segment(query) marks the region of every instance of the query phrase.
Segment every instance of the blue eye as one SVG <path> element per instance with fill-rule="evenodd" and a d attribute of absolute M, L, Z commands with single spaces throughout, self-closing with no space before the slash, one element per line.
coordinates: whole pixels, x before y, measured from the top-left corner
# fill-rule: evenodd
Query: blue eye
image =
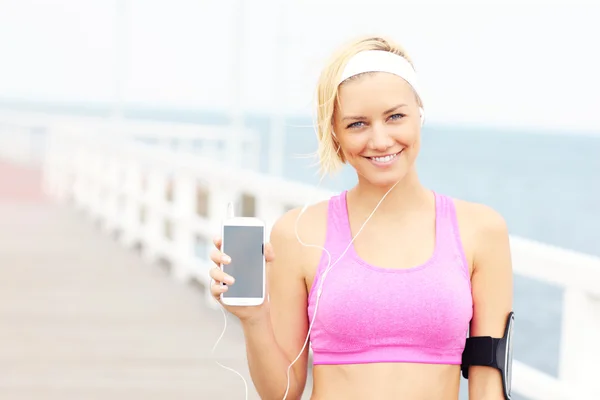
<path fill-rule="evenodd" d="M 358 127 L 359 125 L 357 124 L 361 124 L 364 122 L 360 121 L 358 121 L 353 123 L 352 123 L 347 126 L 347 129 L 354 128 Z"/>
<path fill-rule="evenodd" d="M 402 114 L 398 113 L 399 114 L 395 114 L 391 116 L 390 115 L 390 119 L 399 119 L 405 116 L 406 115 Z"/>

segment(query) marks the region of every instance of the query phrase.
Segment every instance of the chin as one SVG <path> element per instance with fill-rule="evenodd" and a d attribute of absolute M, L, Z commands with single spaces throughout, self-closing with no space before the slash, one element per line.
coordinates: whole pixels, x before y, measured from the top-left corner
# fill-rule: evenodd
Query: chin
<path fill-rule="evenodd" d="M 387 176 L 379 176 L 369 177 L 367 180 L 370 184 L 376 187 L 384 188 L 388 188 L 392 186 L 402 179 L 406 176 L 402 174 L 403 175 Z"/>
<path fill-rule="evenodd" d="M 386 188 L 391 186 L 395 184 L 406 176 L 407 171 L 403 168 L 396 168 L 392 170 L 384 171 L 375 171 L 370 168 L 364 168 L 358 172 L 364 182 L 376 187 Z"/>

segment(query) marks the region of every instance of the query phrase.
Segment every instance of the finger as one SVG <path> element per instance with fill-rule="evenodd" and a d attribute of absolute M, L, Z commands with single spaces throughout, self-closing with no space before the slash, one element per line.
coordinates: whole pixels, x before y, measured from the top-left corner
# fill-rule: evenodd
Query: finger
<path fill-rule="evenodd" d="M 226 285 L 222 285 L 218 283 L 213 283 L 211 286 L 211 292 L 212 296 L 218 298 L 220 295 L 228 290 L 228 286 Z"/>
<path fill-rule="evenodd" d="M 271 244 L 269 243 L 265 243 L 265 260 L 266 262 L 270 262 L 274 260 L 275 256 L 274 251 Z"/>
<path fill-rule="evenodd" d="M 222 282 L 227 283 L 225 284 L 232 285 L 235 281 L 235 279 L 231 276 L 230 275 L 225 273 L 224 271 L 217 267 L 215 267 L 210 270 L 209 274 L 211 278 L 220 284 Z"/>
<path fill-rule="evenodd" d="M 220 266 L 222 258 L 222 254 L 219 250 L 215 249 L 212 249 L 210 253 L 210 257 L 211 261 L 219 266 Z"/>
<path fill-rule="evenodd" d="M 216 236 L 213 238 L 213 242 L 216 248 L 219 250 L 221 249 L 222 239 L 220 236 Z"/>
<path fill-rule="evenodd" d="M 222 264 L 228 265 L 231 261 L 231 258 L 228 256 L 222 253 L 218 250 L 217 249 L 213 249 L 210 254 L 210 258 L 213 262 L 219 266 Z"/>

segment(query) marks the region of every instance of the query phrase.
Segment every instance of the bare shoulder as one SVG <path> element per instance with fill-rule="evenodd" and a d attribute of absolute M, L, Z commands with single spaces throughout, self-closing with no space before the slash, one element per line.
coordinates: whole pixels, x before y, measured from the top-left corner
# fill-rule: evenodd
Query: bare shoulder
<path fill-rule="evenodd" d="M 482 259 L 486 259 L 495 254 L 499 257 L 502 255 L 497 252 L 510 256 L 509 247 L 509 233 L 507 224 L 505 218 L 495 209 L 487 205 L 463 200 L 455 199 L 456 211 L 462 238 L 469 250 L 472 268 L 481 267 L 490 264 L 481 262 Z"/>
<path fill-rule="evenodd" d="M 484 204 L 455 199 L 455 203 L 457 212 L 457 219 L 465 225 L 479 234 L 486 233 L 502 233 L 507 232 L 507 225 L 503 216 L 496 210 L 491 207 Z"/>
<path fill-rule="evenodd" d="M 276 258 L 282 256 L 291 262 L 303 268 L 310 268 L 314 263 L 315 257 L 320 257 L 320 249 L 313 246 L 323 246 L 325 239 L 327 224 L 328 201 L 326 200 L 314 204 L 310 206 L 302 213 L 302 207 L 295 208 L 290 210 L 285 213 L 276 221 L 271 230 L 271 243 L 275 252 Z"/>
<path fill-rule="evenodd" d="M 310 206 L 303 212 L 301 207 L 292 209 L 283 214 L 274 224 L 271 231 L 271 241 L 293 247 L 300 245 L 296 233 L 300 236 L 303 242 L 305 238 L 312 239 L 325 231 L 328 207 L 328 201 L 322 201 Z"/>
<path fill-rule="evenodd" d="M 320 227 L 324 226 L 326 221 L 328 208 L 328 201 L 322 201 L 315 204 L 311 205 L 302 213 L 302 207 L 293 208 L 282 215 L 274 224 L 271 231 L 271 238 L 277 240 L 296 240 L 296 228 L 299 233 L 309 233 Z"/>

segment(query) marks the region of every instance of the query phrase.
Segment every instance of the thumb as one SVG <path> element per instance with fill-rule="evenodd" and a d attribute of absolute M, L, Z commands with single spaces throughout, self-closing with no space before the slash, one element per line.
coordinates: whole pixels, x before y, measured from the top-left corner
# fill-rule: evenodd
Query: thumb
<path fill-rule="evenodd" d="M 265 248 L 264 246 L 265 252 L 264 250 L 265 260 L 268 263 L 273 262 L 275 258 L 275 254 L 272 246 L 271 243 L 265 243 Z"/>
<path fill-rule="evenodd" d="M 274 259 L 275 257 L 273 249 L 270 243 L 265 243 L 264 251 L 265 255 L 265 266 L 266 280 L 265 285 L 266 293 L 266 299 L 268 303 L 270 299 L 269 293 L 270 291 L 269 288 L 269 280 L 270 275 L 271 263 Z"/>

